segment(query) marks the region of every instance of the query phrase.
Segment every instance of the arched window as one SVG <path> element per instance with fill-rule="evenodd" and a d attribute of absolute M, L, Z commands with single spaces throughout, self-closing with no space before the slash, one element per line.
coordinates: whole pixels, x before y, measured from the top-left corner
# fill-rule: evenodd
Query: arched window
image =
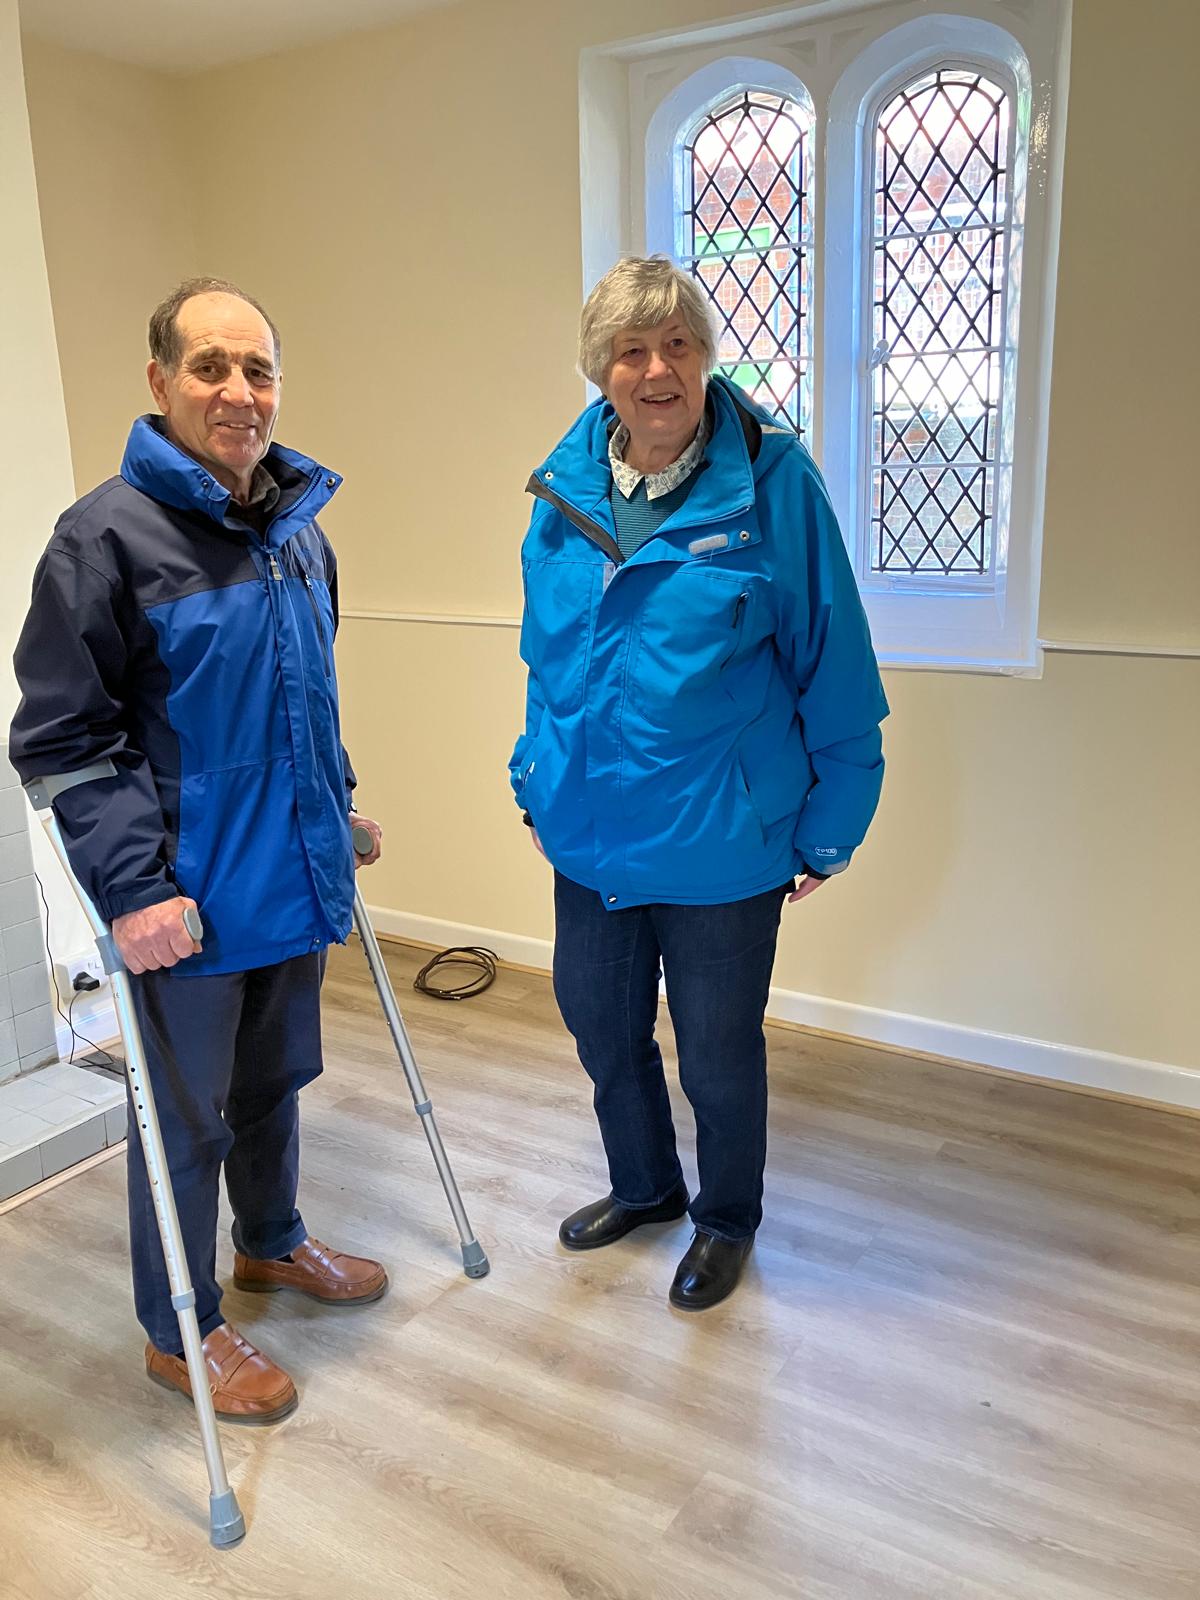
<path fill-rule="evenodd" d="M 885 100 L 874 121 L 874 139 L 869 484 L 870 508 L 869 570 L 916 577 L 992 579 L 995 575 L 999 541 L 997 519 L 1011 465 L 1004 439 L 1006 329 L 1005 302 L 1011 210 L 1010 99 L 1005 89 L 972 68 L 941 67 L 915 78 Z"/>
<path fill-rule="evenodd" d="M 1069 0 L 1000 6 L 1006 26 L 948 0 L 933 14 L 907 17 L 907 0 L 879 0 L 854 11 L 847 11 L 732 29 L 699 30 L 690 41 L 656 38 L 585 53 L 581 76 L 583 159 L 589 183 L 584 214 L 584 282 L 593 283 L 622 250 L 670 253 L 706 286 L 721 319 L 719 368 L 804 439 L 820 466 L 856 571 L 878 653 L 887 664 L 1038 672 L 1037 620 L 1058 224 L 1063 154 Z M 738 43 L 755 54 L 717 52 Z"/>
<path fill-rule="evenodd" d="M 813 383 L 811 323 L 812 293 L 812 110 L 786 94 L 755 88 L 739 88 L 696 119 L 679 137 L 677 258 L 705 287 L 715 307 L 721 331 L 717 369 L 737 382 L 783 423 L 803 435 L 811 428 Z"/>

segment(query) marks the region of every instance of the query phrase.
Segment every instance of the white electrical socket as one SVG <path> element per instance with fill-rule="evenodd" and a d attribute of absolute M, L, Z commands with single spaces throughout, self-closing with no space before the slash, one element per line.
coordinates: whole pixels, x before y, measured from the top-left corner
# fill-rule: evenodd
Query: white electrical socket
<path fill-rule="evenodd" d="M 96 979 L 102 987 L 108 980 L 99 952 L 94 948 L 89 951 L 76 954 L 59 963 L 55 963 L 55 975 L 60 995 L 68 1001 L 74 997 L 75 991 L 74 984 L 77 977 L 85 973 Z M 89 993 L 97 992 L 92 989 Z"/>

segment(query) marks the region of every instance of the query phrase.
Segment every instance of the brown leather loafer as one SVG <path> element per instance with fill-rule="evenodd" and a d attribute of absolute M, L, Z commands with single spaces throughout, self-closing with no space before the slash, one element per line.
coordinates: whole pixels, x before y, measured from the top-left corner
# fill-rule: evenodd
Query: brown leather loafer
<path fill-rule="evenodd" d="M 259 1260 L 235 1253 L 233 1282 L 237 1288 L 254 1292 L 274 1292 L 280 1289 L 294 1289 L 329 1305 L 359 1305 L 377 1300 L 385 1293 L 388 1283 L 386 1269 L 378 1262 L 336 1252 L 310 1236 L 292 1252 L 291 1260 Z"/>
<path fill-rule="evenodd" d="M 299 1399 L 291 1377 L 226 1322 L 213 1330 L 201 1341 L 216 1415 L 224 1420 L 245 1423 L 269 1424 L 282 1419 L 295 1409 Z M 192 1391 L 186 1363 L 182 1356 L 167 1355 L 148 1343 L 145 1352 L 147 1377 L 164 1387 L 176 1389 L 191 1399 Z"/>

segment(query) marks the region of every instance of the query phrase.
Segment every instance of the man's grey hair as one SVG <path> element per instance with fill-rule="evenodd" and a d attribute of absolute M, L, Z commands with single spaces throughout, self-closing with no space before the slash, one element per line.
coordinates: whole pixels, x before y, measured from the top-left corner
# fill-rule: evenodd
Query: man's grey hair
<path fill-rule="evenodd" d="M 710 375 L 716 362 L 718 330 L 711 302 L 701 285 L 662 254 L 648 257 L 625 256 L 599 280 L 586 300 L 580 321 L 579 366 L 584 376 L 604 392 L 613 358 L 612 341 L 622 329 L 651 329 L 678 314 L 702 348 L 705 376 Z"/>
<path fill-rule="evenodd" d="M 221 293 L 239 298 L 259 312 L 267 323 L 273 339 L 275 367 L 278 371 L 281 345 L 278 329 L 261 304 L 233 283 L 216 277 L 196 277 L 184 281 L 156 307 L 149 321 L 149 345 L 151 357 L 160 365 L 171 372 L 178 366 L 183 350 L 177 319 L 179 311 L 188 300 L 199 295 Z"/>

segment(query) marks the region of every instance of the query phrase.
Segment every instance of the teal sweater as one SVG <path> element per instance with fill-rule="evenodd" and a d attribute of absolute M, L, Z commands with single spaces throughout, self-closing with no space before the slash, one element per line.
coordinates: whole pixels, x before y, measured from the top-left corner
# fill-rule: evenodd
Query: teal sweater
<path fill-rule="evenodd" d="M 640 481 L 628 501 L 614 481 L 611 488 L 610 497 L 618 544 L 623 558 L 627 559 L 651 537 L 668 517 L 685 502 L 698 476 L 698 468 L 672 490 L 652 500 L 647 497 L 645 477 Z"/>

